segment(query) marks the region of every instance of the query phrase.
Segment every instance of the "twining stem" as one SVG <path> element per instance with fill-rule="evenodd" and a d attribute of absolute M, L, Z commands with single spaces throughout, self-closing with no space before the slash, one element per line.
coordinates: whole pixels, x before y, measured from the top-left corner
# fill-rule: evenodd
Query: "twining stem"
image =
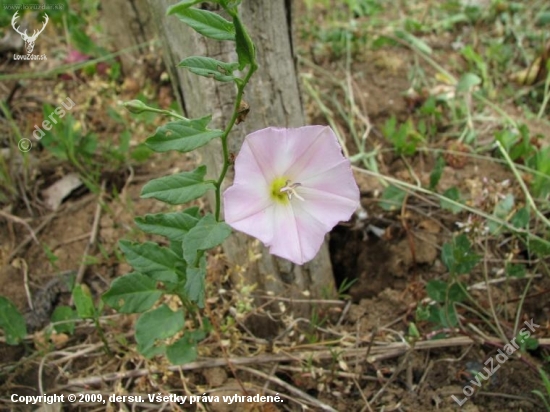
<path fill-rule="evenodd" d="M 216 207 L 215 212 L 215 217 L 216 221 L 220 221 L 221 201 L 221 187 L 230 164 L 228 144 L 228 136 L 236 122 L 239 115 L 239 109 L 241 106 L 244 90 L 250 79 L 258 67 L 256 61 L 253 61 L 250 66 L 249 70 L 244 79 L 240 79 L 236 82 L 237 86 L 237 92 L 234 105 L 233 114 L 221 137 L 223 156 L 223 166 L 219 177 L 215 184 Z"/>

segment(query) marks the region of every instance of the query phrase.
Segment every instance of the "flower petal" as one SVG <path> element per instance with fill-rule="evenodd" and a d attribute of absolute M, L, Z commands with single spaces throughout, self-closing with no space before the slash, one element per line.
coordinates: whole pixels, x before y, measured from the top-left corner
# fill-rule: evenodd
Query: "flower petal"
<path fill-rule="evenodd" d="M 279 128 L 271 127 L 254 132 L 246 137 L 245 144 L 249 146 L 256 160 L 262 167 L 264 174 L 272 178 L 286 176 L 294 180 L 296 176 L 308 163 L 315 156 L 315 152 L 323 148 L 327 142 L 332 142 L 337 146 L 336 154 L 341 153 L 336 137 L 328 126 L 306 126 L 298 128 Z M 330 149 L 335 149 L 333 144 Z M 336 159 L 341 160 L 341 155 Z"/>
<path fill-rule="evenodd" d="M 329 193 L 352 201 L 356 204 L 355 208 L 359 207 L 359 201 L 360 195 L 358 187 L 353 176 L 349 160 L 342 157 L 339 163 L 336 163 L 331 167 L 316 175 L 311 175 L 306 178 L 300 177 L 301 188 L 300 193 L 307 193 L 308 188 L 321 192 Z"/>
<path fill-rule="evenodd" d="M 274 174 L 275 174 L 274 167 L 269 156 L 264 155 L 264 147 L 254 147 L 252 137 L 254 133 L 246 137 L 235 161 L 235 182 L 248 183 L 255 185 L 262 186 L 268 188 Z"/>
<path fill-rule="evenodd" d="M 261 191 L 247 184 L 235 184 L 224 192 L 224 216 L 226 223 L 235 229 L 255 237 L 267 244 L 271 242 L 273 238 L 273 212 L 268 210 L 274 206 L 272 200 Z"/>
<path fill-rule="evenodd" d="M 313 259 L 318 252 L 323 242 L 326 231 L 324 226 L 310 216 L 288 205 L 278 205 L 273 208 L 274 214 L 273 219 L 278 223 L 274 227 L 274 233 L 273 240 L 270 246 L 270 253 L 279 256 L 295 263 L 301 265 Z"/>
<path fill-rule="evenodd" d="M 284 152 L 280 150 L 282 139 L 284 139 L 285 129 L 269 127 L 250 134 L 246 136 L 243 146 L 237 160 L 241 157 L 248 159 L 245 161 L 250 161 L 249 155 L 254 159 L 258 166 L 262 171 L 263 176 L 270 182 L 277 177 L 281 177 L 286 162 Z M 245 148 L 245 152 L 241 151 Z"/>
<path fill-rule="evenodd" d="M 296 181 L 302 183 L 302 181 L 325 172 L 345 160 L 349 166 L 349 162 L 342 154 L 340 146 L 336 136 L 330 127 L 326 126 L 308 126 L 297 129 L 290 129 L 292 135 L 291 142 L 292 148 L 291 165 L 288 170 L 288 174 Z"/>
<path fill-rule="evenodd" d="M 321 190 L 309 188 L 303 188 L 300 192 L 305 201 L 296 201 L 292 203 L 295 214 L 304 219 L 315 219 L 318 225 L 324 228 L 325 232 L 329 232 L 335 226 L 340 222 L 349 220 L 351 216 L 357 208 L 359 204 L 357 200 L 349 198 Z"/>

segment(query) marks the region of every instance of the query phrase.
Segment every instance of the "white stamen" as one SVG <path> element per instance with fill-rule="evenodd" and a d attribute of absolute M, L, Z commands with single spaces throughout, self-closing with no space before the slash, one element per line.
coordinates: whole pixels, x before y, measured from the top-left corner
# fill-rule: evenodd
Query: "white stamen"
<path fill-rule="evenodd" d="M 291 200 L 293 196 L 294 196 L 300 200 L 304 202 L 304 198 L 299 195 L 296 190 L 297 186 L 298 187 L 302 185 L 300 183 L 296 183 L 290 184 L 291 180 L 287 180 L 284 187 L 280 189 L 280 192 L 288 194 L 287 195 L 289 200 Z"/>

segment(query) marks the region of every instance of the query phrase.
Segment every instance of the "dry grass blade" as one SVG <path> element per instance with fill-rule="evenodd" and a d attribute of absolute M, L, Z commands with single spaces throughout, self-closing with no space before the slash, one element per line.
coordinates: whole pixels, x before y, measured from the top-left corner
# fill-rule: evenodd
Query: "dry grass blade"
<path fill-rule="evenodd" d="M 334 359 L 334 351 L 328 350 L 321 350 L 317 351 L 304 351 L 274 354 L 266 354 L 253 357 L 240 357 L 225 359 L 218 358 L 206 359 L 181 365 L 168 366 L 165 370 L 157 369 L 139 369 L 123 372 L 110 373 L 105 375 L 82 378 L 70 379 L 65 387 L 79 387 L 92 386 L 111 381 L 128 378 L 134 378 L 151 374 L 162 373 L 167 370 L 173 372 L 181 370 L 185 371 L 216 367 L 227 366 L 229 362 L 236 367 L 247 365 L 257 365 L 275 362 L 286 362 L 310 360 L 315 361 Z M 456 338 L 441 339 L 430 341 L 416 341 L 413 346 L 404 342 L 397 342 L 385 344 L 381 346 L 374 346 L 370 348 L 370 355 L 366 360 L 371 363 L 381 360 L 399 356 L 410 350 L 426 350 L 449 347 L 466 346 L 477 342 L 469 337 L 454 337 Z M 367 348 L 340 349 L 339 354 L 342 358 L 355 357 L 366 357 Z M 550 339 L 542 339 L 538 342 L 542 345 L 550 345 Z M 491 339 L 498 341 L 496 337 Z"/>
<path fill-rule="evenodd" d="M 302 400 L 318 408 L 323 411 L 333 412 L 337 412 L 336 410 L 322 402 L 282 380 L 276 377 L 248 367 L 240 366 L 239 369 L 246 371 L 252 374 L 260 377 L 276 384 L 282 387 Z M 294 400 L 298 403 L 302 403 L 301 402 Z"/>

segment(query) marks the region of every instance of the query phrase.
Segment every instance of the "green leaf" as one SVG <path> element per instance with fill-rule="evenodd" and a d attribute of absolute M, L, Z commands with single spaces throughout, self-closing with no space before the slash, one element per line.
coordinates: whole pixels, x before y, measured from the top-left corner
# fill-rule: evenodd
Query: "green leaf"
<path fill-rule="evenodd" d="M 510 221 L 513 226 L 517 228 L 527 229 L 525 228 L 527 228 L 529 224 L 530 218 L 529 208 L 527 207 L 523 207 L 517 211 L 511 219 Z"/>
<path fill-rule="evenodd" d="M 57 333 L 67 333 L 71 335 L 74 333 L 75 327 L 75 320 L 78 319 L 78 315 L 71 307 L 62 305 L 56 307 L 51 317 L 51 322 L 53 323 L 62 322 L 54 325 L 54 328 Z"/>
<path fill-rule="evenodd" d="M 458 325 L 458 320 L 457 316 L 456 311 L 453 305 L 449 304 L 444 306 L 440 308 L 439 313 L 439 323 L 445 328 L 450 328 L 454 327 Z"/>
<path fill-rule="evenodd" d="M 154 135 L 148 138 L 145 143 L 148 147 L 157 152 L 165 152 L 174 150 L 181 152 L 189 152 L 208 143 L 213 139 L 219 137 L 224 133 L 220 130 L 211 130 L 207 129 L 204 120 L 207 119 L 210 121 L 211 115 L 206 118 L 189 120 L 180 120 L 167 123 L 157 129 Z"/>
<path fill-rule="evenodd" d="M 513 264 L 509 262 L 507 262 L 505 268 L 505 272 L 507 276 L 509 276 L 517 278 L 524 278 L 526 273 L 526 270 L 525 265 L 521 264 Z"/>
<path fill-rule="evenodd" d="M 385 189 L 379 202 L 381 208 L 387 211 L 391 211 L 400 208 L 404 199 L 406 195 L 406 192 L 396 186 L 390 185 Z"/>
<path fill-rule="evenodd" d="M 536 25 L 541 26 L 550 25 L 550 11 L 546 10 L 539 13 L 536 18 Z"/>
<path fill-rule="evenodd" d="M 442 195 L 447 198 L 456 202 L 460 202 L 461 195 L 460 194 L 459 189 L 453 186 L 445 191 Z M 463 208 L 459 206 L 444 199 L 440 199 L 440 204 L 442 208 L 450 211 L 455 214 L 460 212 Z"/>
<path fill-rule="evenodd" d="M 496 204 L 494 210 L 494 215 L 499 218 L 502 219 L 507 219 L 514 206 L 514 195 L 512 194 L 508 194 L 505 198 Z"/>
<path fill-rule="evenodd" d="M 232 23 L 219 15 L 210 11 L 193 8 L 186 8 L 180 11 L 172 13 L 176 15 L 181 21 L 187 24 L 203 36 L 217 40 L 235 40 L 235 29 Z"/>
<path fill-rule="evenodd" d="M 423 53 L 427 55 L 432 55 L 432 50 L 430 46 L 422 40 L 415 36 L 405 31 L 400 30 L 396 30 L 395 35 L 411 44 L 412 47 Z"/>
<path fill-rule="evenodd" d="M 509 216 L 513 208 L 515 203 L 513 194 L 508 194 L 505 198 L 500 201 L 495 205 L 493 215 L 498 218 L 505 221 L 509 221 Z M 496 234 L 501 230 L 501 226 L 498 222 L 488 221 L 488 226 L 492 234 Z"/>
<path fill-rule="evenodd" d="M 531 183 L 532 193 L 537 198 L 544 198 L 550 194 L 550 162 L 547 160 L 550 159 L 550 145 L 544 148 L 539 150 L 527 160 L 528 165 L 539 172 L 538 174 L 534 175 Z"/>
<path fill-rule="evenodd" d="M 241 4 L 242 0 L 218 0 L 221 5 L 226 9 L 228 9 L 235 8 Z"/>
<path fill-rule="evenodd" d="M 470 243 L 467 237 L 463 233 L 453 239 L 452 243 L 445 243 L 442 248 L 441 258 L 443 262 L 451 273 L 455 275 L 468 273 L 476 266 L 480 259 L 480 256 L 476 254 L 472 251 Z"/>
<path fill-rule="evenodd" d="M 550 242 L 545 239 L 529 238 L 528 241 L 527 246 L 529 253 L 533 253 L 541 257 L 550 255 Z M 545 237 L 548 238 L 550 237 Z"/>
<path fill-rule="evenodd" d="M 138 243 L 130 242 L 126 240 L 120 240 L 119 246 L 125 255 L 128 262 L 135 270 L 156 280 L 161 281 L 177 282 L 179 278 L 183 278 L 184 270 L 184 263 L 181 258 L 172 251 L 157 244 L 152 242 Z"/>
<path fill-rule="evenodd" d="M 192 362 L 197 359 L 198 355 L 197 348 L 197 343 L 195 340 L 191 339 L 186 334 L 177 341 L 171 345 L 167 347 L 166 351 L 166 355 L 168 359 L 172 364 L 176 365 L 180 365 Z"/>
<path fill-rule="evenodd" d="M 110 288 L 102 297 L 103 301 L 116 310 L 121 313 L 141 313 L 151 308 L 162 295 L 162 291 L 156 289 L 156 281 L 149 277 L 140 273 L 131 273 L 118 278 L 113 281 Z"/>
<path fill-rule="evenodd" d="M 27 332 L 25 320 L 24 318 L 15 305 L 8 299 L 0 295 L 0 328 L 4 331 L 6 343 L 10 345 L 16 345 L 26 336 Z"/>
<path fill-rule="evenodd" d="M 449 286 L 447 282 L 442 281 L 438 280 L 433 280 L 428 282 L 426 286 L 426 291 L 428 296 L 435 301 L 441 303 L 446 302 L 450 303 L 455 302 L 459 302 L 464 301 L 467 297 L 463 289 L 460 285 L 460 283 L 455 282 Z"/>
<path fill-rule="evenodd" d="M 154 152 L 145 145 L 145 143 L 141 143 L 136 146 L 136 147 L 132 149 L 130 155 L 132 159 L 137 161 L 138 162 L 143 162 L 147 160 Z"/>
<path fill-rule="evenodd" d="M 449 289 L 447 297 L 449 302 L 461 302 L 465 300 L 466 300 L 467 296 L 465 292 L 465 287 L 459 282 L 454 282 Z"/>
<path fill-rule="evenodd" d="M 80 284 L 75 286 L 72 292 L 72 296 L 76 309 L 78 316 L 82 319 L 94 318 L 96 313 L 94 304 L 93 299 L 91 293 L 89 289 L 86 285 Z"/>
<path fill-rule="evenodd" d="M 199 308 L 203 308 L 204 306 L 205 285 L 206 269 L 206 260 L 204 254 L 200 260 L 198 267 L 192 267 L 188 268 L 186 275 L 186 281 L 184 286 L 184 290 L 186 295 L 189 300 L 196 302 Z"/>
<path fill-rule="evenodd" d="M 447 283 L 439 280 L 431 280 L 426 285 L 426 292 L 429 297 L 433 300 L 437 302 L 445 302 L 446 298 L 447 288 Z"/>
<path fill-rule="evenodd" d="M 457 84 L 456 89 L 457 92 L 467 92 L 471 90 L 474 86 L 481 84 L 482 81 L 480 77 L 472 73 L 465 73 L 460 79 Z"/>
<path fill-rule="evenodd" d="M 408 331 L 408 336 L 411 338 L 415 339 L 419 339 L 421 336 L 415 323 L 414 322 L 410 322 L 409 324 Z"/>
<path fill-rule="evenodd" d="M 179 66 L 186 68 L 193 73 L 201 76 L 214 78 L 216 80 L 223 82 L 232 82 L 235 78 L 232 73 L 239 67 L 239 63 L 228 63 L 207 57 L 201 57 L 193 56 L 185 59 L 179 63 Z M 237 51 L 238 49 L 238 42 L 237 44 Z"/>
<path fill-rule="evenodd" d="M 215 189 L 214 185 L 210 182 L 204 182 L 204 177 L 206 173 L 206 166 L 203 165 L 190 172 L 183 172 L 178 174 L 167 176 L 149 181 L 143 188 L 141 194 L 141 198 L 154 198 L 170 204 L 182 204 L 188 202 L 204 195 L 209 190 Z"/>
<path fill-rule="evenodd" d="M 429 188 L 430 190 L 434 190 L 437 186 L 441 178 L 446 163 L 443 157 L 439 156 L 437 159 L 436 163 L 431 174 L 430 175 L 430 181 Z"/>
<path fill-rule="evenodd" d="M 417 306 L 415 314 L 415 318 L 416 322 L 420 322 L 428 320 L 430 316 L 430 306 L 432 305 L 423 305 L 421 301 Z"/>
<path fill-rule="evenodd" d="M 168 8 L 166 14 L 167 15 L 168 15 L 185 12 L 184 11 L 194 5 L 202 2 L 204 0 L 183 0 L 178 3 L 169 7 Z"/>
<path fill-rule="evenodd" d="M 135 222 L 140 229 L 147 233 L 160 235 L 174 241 L 182 241 L 187 232 L 196 225 L 199 220 L 199 218 L 193 216 L 185 211 L 181 212 L 166 213 L 152 214 L 148 214 L 143 217 L 139 217 L 135 218 Z"/>
<path fill-rule="evenodd" d="M 525 352 L 528 350 L 534 350 L 538 348 L 539 344 L 538 340 L 536 337 L 532 336 L 527 336 L 527 337 L 520 332 L 516 337 L 516 341 L 519 345 L 520 349 L 520 351 Z M 523 333 L 529 333 L 527 332 L 523 331 L 525 332 Z"/>
<path fill-rule="evenodd" d="M 171 250 L 178 255 L 181 255 L 183 246 L 181 241 L 170 241 L 169 248 Z"/>
<path fill-rule="evenodd" d="M 163 340 L 170 338 L 183 329 L 184 325 L 184 312 L 180 309 L 174 313 L 167 305 L 164 304 L 153 310 L 146 312 L 141 315 L 136 323 L 135 330 L 135 337 L 138 345 L 138 349 L 145 357 L 150 358 L 155 355 L 164 353 L 166 346 Z"/>
<path fill-rule="evenodd" d="M 192 217 L 199 219 L 201 217 L 200 208 L 196 206 L 193 206 L 183 211 L 183 213 L 185 213 Z"/>
<path fill-rule="evenodd" d="M 176 364 L 182 364 L 190 362 L 196 359 L 197 355 L 197 343 L 205 339 L 208 331 L 212 328 L 207 318 L 203 318 L 203 325 L 201 329 L 185 332 L 184 336 L 172 345 L 167 348 L 166 354 L 171 363 Z"/>
<path fill-rule="evenodd" d="M 233 16 L 233 24 L 235 28 L 236 49 L 238 57 L 239 62 L 238 66 L 240 70 L 244 69 L 246 65 L 251 64 L 255 59 L 255 49 L 253 44 L 245 28 L 237 15 Z"/>
<path fill-rule="evenodd" d="M 198 251 L 202 251 L 210 249 L 222 243 L 231 233 L 231 227 L 224 222 L 217 222 L 215 218 L 212 214 L 208 214 L 201 219 L 186 235 L 183 240 L 183 252 L 184 258 L 189 265 L 193 265 Z"/>

